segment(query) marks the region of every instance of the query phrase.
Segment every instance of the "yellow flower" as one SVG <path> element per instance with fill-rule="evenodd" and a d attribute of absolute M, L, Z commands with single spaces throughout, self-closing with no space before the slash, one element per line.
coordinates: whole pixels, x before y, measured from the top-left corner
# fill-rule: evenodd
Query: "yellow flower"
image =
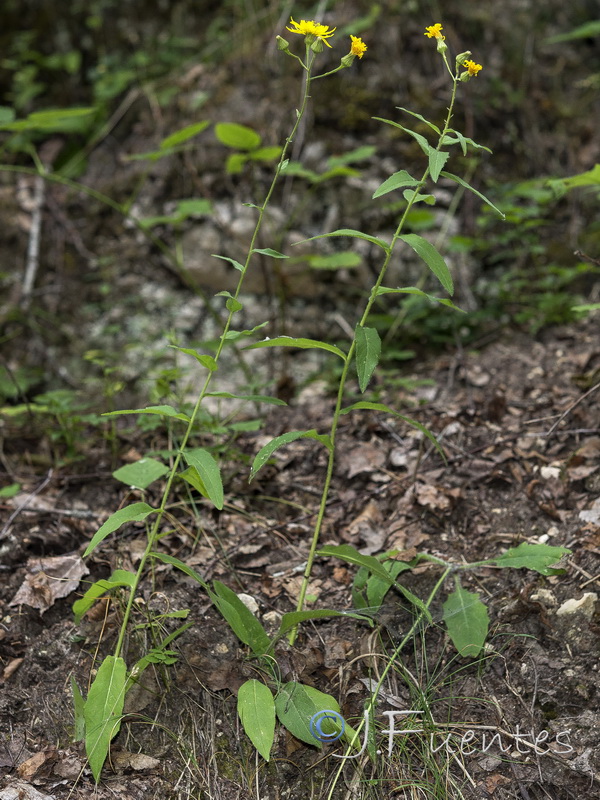
<path fill-rule="evenodd" d="M 438 39 L 445 40 L 445 36 L 441 32 L 443 27 L 441 23 L 437 23 L 432 26 L 428 26 L 424 34 L 425 35 L 430 38 L 434 38 Z"/>
<path fill-rule="evenodd" d="M 330 29 L 328 25 L 321 24 L 311 20 L 302 20 L 298 23 L 291 18 L 291 24 L 293 27 L 285 27 L 288 31 L 301 35 L 314 37 L 313 41 L 318 38 L 329 47 L 332 46 L 325 40 L 334 34 L 336 28 Z"/>
<path fill-rule="evenodd" d="M 482 65 L 480 65 L 471 60 L 467 60 L 463 62 L 463 65 L 468 72 L 469 77 L 476 77 L 482 68 Z"/>
<path fill-rule="evenodd" d="M 351 45 L 350 54 L 362 58 L 367 49 L 366 44 L 359 37 L 351 36 Z"/>

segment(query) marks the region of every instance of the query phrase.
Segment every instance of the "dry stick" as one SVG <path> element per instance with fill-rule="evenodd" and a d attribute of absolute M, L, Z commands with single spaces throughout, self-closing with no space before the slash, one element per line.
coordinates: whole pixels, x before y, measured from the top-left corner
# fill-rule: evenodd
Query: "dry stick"
<path fill-rule="evenodd" d="M 35 179 L 34 187 L 33 206 L 29 239 L 28 243 L 26 265 L 23 281 L 20 304 L 22 309 L 27 309 L 30 303 L 32 291 L 39 264 L 40 237 L 42 217 L 42 211 L 44 203 L 45 183 L 43 176 L 38 174 Z"/>
<path fill-rule="evenodd" d="M 575 407 L 585 399 L 592 393 L 600 387 L 600 382 L 598 382 L 582 395 L 566 409 L 551 427 L 545 435 L 548 436 L 552 434 L 556 429 L 563 419 L 571 413 Z"/>

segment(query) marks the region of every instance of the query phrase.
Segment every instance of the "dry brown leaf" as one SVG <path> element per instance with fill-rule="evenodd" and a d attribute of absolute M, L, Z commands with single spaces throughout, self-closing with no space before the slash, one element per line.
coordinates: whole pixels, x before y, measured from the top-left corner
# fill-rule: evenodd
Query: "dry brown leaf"
<path fill-rule="evenodd" d="M 386 454 L 377 442 L 365 442 L 354 448 L 342 456 L 341 463 L 341 467 L 346 472 L 349 479 L 361 473 L 371 473 L 380 469 L 384 466 L 386 459 Z"/>
<path fill-rule="evenodd" d="M 4 670 L 2 677 L 2 681 L 8 680 L 23 662 L 25 658 L 14 658 L 8 663 Z"/>
<path fill-rule="evenodd" d="M 90 572 L 79 555 L 62 555 L 60 556 L 32 558 L 28 560 L 27 567 L 28 573 L 13 599 L 8 604 L 12 606 L 24 604 L 39 609 L 42 614 L 52 606 L 57 599 L 65 597 L 78 588 L 81 578 Z"/>
<path fill-rule="evenodd" d="M 39 791 L 30 784 L 19 780 L 11 781 L 10 786 L 0 791 L 0 800 L 55 800 L 55 795 L 50 795 Z"/>
<path fill-rule="evenodd" d="M 366 546 L 360 548 L 362 553 L 368 555 L 381 550 L 385 542 L 386 533 L 382 527 L 382 519 L 380 510 L 378 506 L 374 501 L 370 501 L 355 519 L 351 521 L 342 533 L 342 538 L 347 541 L 351 541 L 356 542 L 357 539 L 363 542 Z"/>
<path fill-rule="evenodd" d="M 51 766 L 57 761 L 57 749 L 51 748 L 46 750 L 36 753 L 18 766 L 17 771 L 19 777 L 29 782 L 41 772 L 47 775 Z"/>

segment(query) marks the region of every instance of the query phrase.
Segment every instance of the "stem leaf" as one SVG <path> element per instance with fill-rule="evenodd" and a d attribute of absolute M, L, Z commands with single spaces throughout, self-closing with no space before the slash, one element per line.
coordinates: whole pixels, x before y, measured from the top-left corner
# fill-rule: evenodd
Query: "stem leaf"
<path fill-rule="evenodd" d="M 389 251 L 389 244 L 383 240 L 354 229 L 339 229 L 337 230 L 326 234 L 322 234 L 296 243 L 294 244 L 300 244 L 322 238 L 342 236 L 346 236 L 355 238 L 359 238 L 370 242 L 380 247 L 387 252 Z"/>
<path fill-rule="evenodd" d="M 185 414 L 179 412 L 170 405 L 164 404 L 165 405 L 149 406 L 144 408 L 112 411 L 103 413 L 102 416 L 115 416 L 131 414 L 150 414 L 168 417 L 180 420 L 188 423 L 191 419 Z"/>
<path fill-rule="evenodd" d="M 554 566 L 566 555 L 571 552 L 568 548 L 523 542 L 515 548 L 511 548 L 497 558 L 484 562 L 493 564 L 498 567 L 517 568 L 527 568 L 547 576 L 557 574 L 560 570 Z"/>
<path fill-rule="evenodd" d="M 372 197 L 375 199 L 398 188 L 419 186 L 419 181 L 415 180 L 406 170 L 400 170 L 392 175 L 383 182 L 374 193 Z"/>
<path fill-rule="evenodd" d="M 434 246 L 428 241 L 422 237 L 416 234 L 405 234 L 398 237 L 411 247 L 423 260 L 438 279 L 448 294 L 452 295 L 454 290 L 452 277 L 448 268 L 443 258 Z"/>
<path fill-rule="evenodd" d="M 405 287 L 391 288 L 380 286 L 376 292 L 376 296 L 388 294 L 408 294 L 422 297 L 432 302 L 441 304 L 453 309 L 462 313 L 466 313 L 464 310 L 457 306 L 450 300 L 446 298 L 439 298 L 424 292 L 420 289 L 416 287 Z"/>
<path fill-rule="evenodd" d="M 109 535 L 128 522 L 137 522 L 142 521 L 158 510 L 151 507 L 146 503 L 142 502 L 137 502 L 124 507 L 113 513 L 98 530 L 89 543 L 82 557 L 87 556 Z"/>
<path fill-rule="evenodd" d="M 331 445 L 329 436 L 320 434 L 314 429 L 306 431 L 291 431 L 276 437 L 262 447 L 255 457 L 252 466 L 249 480 L 252 480 L 258 472 L 265 464 L 275 450 L 284 445 L 302 438 L 310 438 L 320 442 L 330 449 Z"/>
<path fill-rule="evenodd" d="M 347 356 L 340 348 L 322 341 L 306 338 L 295 338 L 287 336 L 279 336 L 274 338 L 266 339 L 248 346 L 243 349 L 255 349 L 280 346 L 292 347 L 302 349 L 321 349 L 337 355 L 344 360 Z"/>
<path fill-rule="evenodd" d="M 446 171 L 442 171 L 441 175 L 452 180 L 470 191 L 479 197 L 493 210 L 499 215 L 502 220 L 506 219 L 505 214 L 499 209 L 484 195 L 473 187 L 466 181 L 455 175 Z"/>
<path fill-rule="evenodd" d="M 368 385 L 372 375 L 379 361 L 381 350 L 381 341 L 378 333 L 376 329 L 357 325 L 355 330 L 356 350 L 356 365 L 360 391 L 364 393 Z"/>
<path fill-rule="evenodd" d="M 195 448 L 184 451 L 184 457 L 189 466 L 197 471 L 205 490 L 202 494 L 210 500 L 217 509 L 222 510 L 224 503 L 224 497 L 223 486 L 219 466 L 211 454 L 203 448 Z"/>
<path fill-rule="evenodd" d="M 208 590 L 209 597 L 230 626 L 237 637 L 246 645 L 251 648 L 254 654 L 258 656 L 265 654 L 270 647 L 271 641 L 262 625 L 256 617 L 232 590 L 216 579 L 213 584 L 214 591 Z"/>
<path fill-rule="evenodd" d="M 449 157 L 449 153 L 444 151 L 432 150 L 429 154 L 429 167 L 432 180 L 437 184 L 441 171 Z"/>

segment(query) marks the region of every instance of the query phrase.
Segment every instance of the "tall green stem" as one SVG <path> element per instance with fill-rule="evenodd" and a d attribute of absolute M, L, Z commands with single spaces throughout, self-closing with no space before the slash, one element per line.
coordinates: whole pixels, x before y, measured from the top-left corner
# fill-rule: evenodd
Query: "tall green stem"
<path fill-rule="evenodd" d="M 120 656 L 138 587 L 148 561 L 155 546 L 171 492 L 172 486 L 201 407 L 210 386 L 214 371 L 208 372 L 195 404 L 166 480 L 161 501 L 147 536 L 147 544 L 138 566 L 134 582 L 130 591 L 114 653 L 115 658 Z M 258 216 L 245 259 L 233 297 L 236 301 L 241 293 L 244 280 L 250 265 L 254 250 L 262 225 L 266 210 L 280 176 L 287 152 L 294 139 L 306 110 L 310 96 L 311 72 L 315 55 L 307 46 L 306 51 L 306 63 L 302 65 L 306 71 L 300 108 L 296 112 L 296 121 L 284 144 L 273 178 L 262 204 L 258 208 Z M 219 362 L 236 311 L 230 309 L 214 357 L 215 364 Z M 236 307 L 236 303 L 231 303 L 232 309 Z"/>
<path fill-rule="evenodd" d="M 356 337 L 354 337 L 345 359 L 338 387 L 336 402 L 329 434 L 329 452 L 325 478 L 319 507 L 296 607 L 297 612 L 303 609 L 310 578 L 326 510 L 335 462 L 336 448 L 336 437 L 343 405 L 347 378 L 356 348 Z M 373 307 L 388 268 L 395 247 L 404 227 L 407 217 L 419 192 L 429 177 L 430 169 L 428 165 L 414 190 L 400 219 L 385 256 L 381 269 L 366 304 L 358 326 L 364 327 Z M 456 96 L 458 76 L 454 76 L 451 100 L 443 129 L 440 134 L 436 150 L 440 150 L 449 128 Z M 292 629 L 288 637 L 290 644 L 294 644 L 297 636 L 297 627 Z"/>

